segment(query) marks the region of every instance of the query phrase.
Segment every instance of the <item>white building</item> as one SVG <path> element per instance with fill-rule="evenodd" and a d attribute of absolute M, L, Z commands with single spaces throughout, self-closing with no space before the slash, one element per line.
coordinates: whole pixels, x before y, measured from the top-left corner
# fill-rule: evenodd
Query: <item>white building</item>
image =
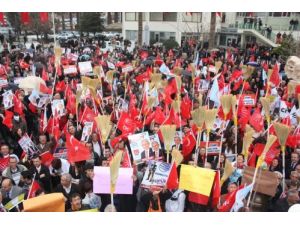
<path fill-rule="evenodd" d="M 147 12 L 143 14 L 143 43 L 149 44 L 156 42 L 161 42 L 168 39 L 174 39 L 180 44 L 182 40 L 188 37 L 194 37 L 197 39 L 201 39 L 201 33 L 207 33 L 209 30 L 210 13 L 205 13 L 165 12 Z M 137 41 L 138 19 L 138 12 L 124 12 L 123 15 L 122 34 L 125 39 L 133 40 Z"/>
<path fill-rule="evenodd" d="M 263 44 L 275 47 L 275 36 L 279 31 L 289 33 L 290 23 L 291 20 L 296 20 L 300 21 L 300 13 L 280 12 L 257 12 L 253 13 L 241 12 L 223 12 L 221 15 L 216 17 L 216 36 L 215 45 L 226 46 L 231 43 L 236 43 L 242 47 L 246 42 L 251 41 L 261 42 Z M 179 12 L 147 12 L 143 14 L 143 43 L 150 44 L 157 42 L 161 42 L 168 39 L 174 39 L 179 43 L 189 37 L 193 37 L 198 40 L 205 42 L 208 42 L 209 36 L 211 13 L 209 12 L 195 12 L 191 13 Z M 137 41 L 138 19 L 138 12 L 124 12 L 122 18 L 122 36 L 126 39 Z M 255 27 L 244 27 L 245 18 L 250 18 L 262 19 L 263 28 L 267 24 L 268 26 L 272 26 L 272 34 L 270 38 L 260 32 L 253 29 Z M 300 33 L 299 31 L 293 31 L 292 33 L 296 39 L 299 39 Z M 298 25 L 297 30 L 300 30 L 300 25 Z"/>

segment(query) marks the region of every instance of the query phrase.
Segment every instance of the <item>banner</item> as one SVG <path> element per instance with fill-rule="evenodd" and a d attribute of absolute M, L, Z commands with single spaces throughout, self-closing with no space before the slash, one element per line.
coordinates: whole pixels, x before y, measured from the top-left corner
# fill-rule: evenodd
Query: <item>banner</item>
<path fill-rule="evenodd" d="M 67 150 L 68 152 L 67 148 L 63 147 L 57 147 L 54 151 L 53 156 L 54 158 L 58 158 L 67 160 Z"/>
<path fill-rule="evenodd" d="M 132 65 L 128 65 L 122 68 L 122 73 L 127 73 L 133 71 L 133 66 Z"/>
<path fill-rule="evenodd" d="M 28 199 L 23 202 L 24 212 L 65 212 L 65 198 L 63 194 L 61 193 L 51 193 L 53 194 L 48 194 Z"/>
<path fill-rule="evenodd" d="M 88 142 L 90 136 L 91 136 L 93 128 L 93 122 L 86 122 L 85 121 L 83 130 L 82 132 L 81 141 L 86 142 Z"/>
<path fill-rule="evenodd" d="M 210 82 L 204 79 L 201 79 L 199 84 L 198 89 L 199 92 L 203 92 L 208 91 L 210 83 L 208 83 Z"/>
<path fill-rule="evenodd" d="M 81 76 L 82 75 L 86 75 L 93 72 L 92 65 L 91 66 L 91 61 L 86 61 L 88 62 L 79 62 L 78 64 Z"/>
<path fill-rule="evenodd" d="M 12 90 L 9 90 L 2 94 L 3 98 L 3 104 L 5 109 L 8 109 L 14 106 L 13 100 L 14 94 L 13 95 Z"/>
<path fill-rule="evenodd" d="M 257 173 L 255 184 L 253 190 L 266 195 L 271 196 L 273 197 L 276 193 L 277 186 L 278 186 L 276 173 L 268 171 L 261 170 L 259 169 Z M 252 183 L 255 170 L 255 168 L 251 167 L 246 167 L 243 172 L 242 183 L 243 184 L 250 184 Z"/>
<path fill-rule="evenodd" d="M 168 164 L 168 163 L 151 160 L 149 161 L 148 162 L 148 166 L 143 178 L 141 185 L 142 187 L 149 188 L 152 186 L 159 186 L 163 187 L 166 185 L 171 169 L 171 164 Z"/>
<path fill-rule="evenodd" d="M 239 100 L 243 101 L 244 105 L 247 106 L 255 106 L 256 102 L 256 95 L 254 94 L 245 94 L 241 95 L 238 95 L 237 98 L 241 97 L 239 98 L 242 98 Z"/>
<path fill-rule="evenodd" d="M 64 71 L 65 76 L 66 75 L 71 74 L 77 74 L 77 69 L 76 65 L 68 65 L 70 66 L 65 66 L 63 67 Z"/>
<path fill-rule="evenodd" d="M 189 165 L 185 165 L 181 164 L 180 176 L 179 185 L 179 189 L 182 189 L 200 194 L 207 196 L 209 196 L 211 191 L 212 186 L 214 181 L 215 173 L 213 170 L 204 168 L 196 167 Z"/>
<path fill-rule="evenodd" d="M 150 144 L 150 140 L 148 132 L 144 132 L 142 133 L 141 133 L 130 135 L 128 137 L 133 158 L 133 159 L 136 163 L 140 163 L 144 160 L 146 159 L 146 155 L 145 150 L 149 150 L 149 158 L 154 157 L 153 151 Z"/>
<path fill-rule="evenodd" d="M 7 79 L 0 79 L 0 88 L 6 87 L 8 84 L 8 83 Z"/>
<path fill-rule="evenodd" d="M 95 166 L 94 169 L 93 188 L 93 192 L 99 194 L 110 194 L 110 168 L 108 167 L 103 167 Z M 119 168 L 119 175 L 116 184 L 116 188 L 114 194 L 132 194 L 133 192 L 133 181 L 132 177 L 133 173 L 133 168 Z"/>
<path fill-rule="evenodd" d="M 20 83 L 24 78 L 25 77 L 15 77 L 13 83 L 17 85 L 21 84 Z"/>
<path fill-rule="evenodd" d="M 108 61 L 107 60 L 107 64 L 108 68 L 114 70 L 115 69 L 115 65 L 112 63 Z"/>
<path fill-rule="evenodd" d="M 64 116 L 65 114 L 65 109 L 64 100 L 62 99 L 58 99 L 60 100 L 53 100 L 52 103 L 52 114 L 55 116 Z"/>
<path fill-rule="evenodd" d="M 209 141 L 208 143 L 207 154 L 210 155 L 218 155 L 221 150 L 220 141 Z M 201 140 L 200 147 L 205 148 L 206 148 L 206 142 L 202 141 Z"/>
<path fill-rule="evenodd" d="M 38 154 L 39 153 L 39 149 L 37 147 L 32 141 L 28 135 L 27 132 L 18 142 L 21 147 L 26 153 L 27 154 L 29 159 L 31 159 L 34 154 Z"/>

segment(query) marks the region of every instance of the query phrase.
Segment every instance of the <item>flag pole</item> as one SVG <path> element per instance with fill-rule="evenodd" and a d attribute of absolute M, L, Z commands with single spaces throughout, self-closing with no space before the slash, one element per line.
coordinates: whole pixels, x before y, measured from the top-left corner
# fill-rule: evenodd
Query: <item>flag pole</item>
<path fill-rule="evenodd" d="M 34 182 L 36 175 L 36 173 L 34 173 L 34 175 L 31 186 L 30 187 L 26 200 L 27 198 L 28 200 L 31 193 Z"/>

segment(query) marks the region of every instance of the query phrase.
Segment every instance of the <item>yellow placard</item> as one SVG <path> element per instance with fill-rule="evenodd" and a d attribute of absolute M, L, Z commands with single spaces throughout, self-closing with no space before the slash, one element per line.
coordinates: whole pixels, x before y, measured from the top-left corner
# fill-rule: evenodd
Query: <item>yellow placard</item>
<path fill-rule="evenodd" d="M 64 197 L 62 193 L 51 193 L 53 194 L 48 194 L 28 199 L 23 202 L 24 210 L 26 212 L 64 212 L 65 210 L 65 201 Z"/>
<path fill-rule="evenodd" d="M 181 165 L 180 178 L 179 185 L 179 189 L 183 189 L 189 191 L 190 191 L 207 196 L 209 196 L 211 191 L 212 186 L 214 181 L 215 173 L 213 170 L 204 168 L 196 167 L 189 165 Z"/>

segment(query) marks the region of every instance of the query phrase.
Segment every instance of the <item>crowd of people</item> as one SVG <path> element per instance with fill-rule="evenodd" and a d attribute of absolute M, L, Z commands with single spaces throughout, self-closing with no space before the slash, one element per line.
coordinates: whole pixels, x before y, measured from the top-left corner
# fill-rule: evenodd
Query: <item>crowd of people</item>
<path fill-rule="evenodd" d="M 137 212 L 185 211 L 190 212 L 231 211 L 226 207 L 230 196 L 242 187 L 243 171 L 249 167 L 255 168 L 269 135 L 275 134 L 265 118 L 260 97 L 271 96 L 274 101 L 270 110 L 271 119 L 288 124 L 291 128 L 284 156 L 278 143 L 273 147 L 274 153 L 262 164 L 262 170 L 277 174 L 276 194 L 271 196 L 254 189 L 249 205 L 245 196 L 239 211 L 288 211 L 291 206 L 299 204 L 300 170 L 300 133 L 294 109 L 299 110 L 298 95 L 288 92 L 289 79 L 283 75 L 285 63 L 279 56 L 272 55 L 271 49 L 250 42 L 245 49 L 234 48 L 209 50 L 202 48 L 195 42 L 185 42 L 182 47 L 172 49 L 144 46 L 131 52 L 120 49 L 109 52 L 101 52 L 97 42 L 93 38 L 64 48 L 61 55 L 55 46 L 45 47 L 32 45 L 30 49 L 19 49 L 14 45 L 1 51 L 0 72 L 1 85 L 0 134 L 0 188 L 0 211 L 23 211 L 22 202 L 8 209 L 6 205 L 22 194 L 27 199 L 52 193 L 62 193 L 65 198 L 65 211 L 77 211 L 96 208 L 100 211 Z M 182 165 L 192 165 L 220 172 L 220 178 L 225 174 L 229 165 L 233 168 L 232 172 L 217 188 L 221 190 L 215 203 L 214 187 L 204 203 L 199 194 L 166 185 L 156 188 L 142 187 L 141 183 L 150 159 L 170 163 L 175 149 L 183 155 Z M 110 194 L 97 193 L 93 192 L 94 167 L 108 167 L 116 153 L 123 152 L 121 167 L 133 167 L 133 177 L 132 194 L 114 194 L 112 203 Z M 192 111 L 202 106 L 218 109 L 215 126 L 207 137 L 205 125 L 201 129 L 200 142 L 210 141 L 220 143 L 220 153 L 208 154 L 205 145 L 191 145 L 189 138 L 197 139 L 198 128 L 192 118 Z M 145 161 L 136 163 L 133 157 L 134 152 L 128 140 L 128 135 L 142 132 L 158 135 L 161 148 L 157 158 L 155 154 L 144 154 Z M 86 122 L 93 122 L 96 115 L 110 115 L 112 127 L 107 139 L 103 142 L 100 127 L 94 127 L 87 138 L 81 139 Z M 171 151 L 166 151 L 160 128 L 163 124 L 175 124 L 178 131 L 182 131 L 182 137 L 175 136 L 176 141 Z M 225 116 L 218 98 L 226 93 L 237 97 L 237 127 L 232 115 Z M 29 76 L 35 76 L 43 80 L 38 87 L 22 88 L 22 80 Z M 243 138 L 248 126 L 254 128 L 253 141 L 249 148 L 243 151 Z M 91 62 L 93 71 L 86 74 L 77 66 L 81 62 Z M 147 105 L 153 89 L 155 89 L 157 103 L 151 106 Z M 54 101 L 62 101 L 64 106 L 62 113 L 52 106 Z M 19 141 L 24 138 L 36 147 L 29 150 Z M 242 96 L 253 96 L 253 104 L 247 105 L 243 102 Z M 11 92 L 12 100 L 10 107 L 6 102 L 6 92 Z M 267 82 L 270 76 L 280 77 L 276 82 Z M 85 77 L 93 78 L 93 83 L 85 84 Z M 174 104 L 180 100 L 180 110 L 176 112 Z M 48 100 L 41 106 L 42 96 L 49 96 Z M 39 102 L 32 98 L 34 92 L 38 92 Z M 75 71 L 67 72 L 68 67 L 75 65 Z M 176 169 L 180 181 L 180 164 Z M 245 70 L 251 70 L 250 76 L 245 76 Z M 270 68 L 278 74 L 267 74 Z M 74 154 L 70 159 L 71 149 Z M 84 160 L 73 160 L 77 157 Z M 51 160 L 45 159 L 46 154 Z M 160 74 L 159 79 L 153 79 Z M 94 68 L 101 68 L 98 72 Z"/>

